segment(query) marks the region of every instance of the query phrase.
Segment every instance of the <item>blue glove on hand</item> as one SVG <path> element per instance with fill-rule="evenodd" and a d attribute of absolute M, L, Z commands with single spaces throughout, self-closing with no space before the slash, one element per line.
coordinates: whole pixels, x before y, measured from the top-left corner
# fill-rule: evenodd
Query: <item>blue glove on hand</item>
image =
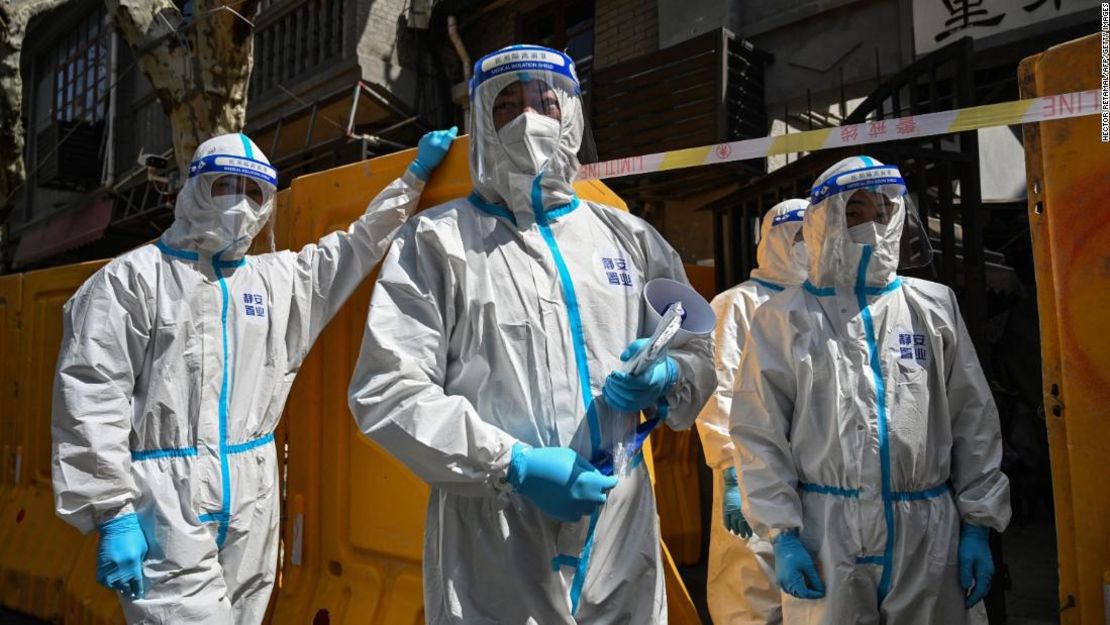
<path fill-rule="evenodd" d="M 571 449 L 559 447 L 543 447 L 533 448 L 518 442 L 513 447 L 507 479 L 516 491 L 527 497 L 549 516 L 563 522 L 572 522 L 590 514 L 607 499 L 606 493 L 617 485 L 617 478 L 603 475 L 584 458 Z"/>
<path fill-rule="evenodd" d="M 970 608 L 983 599 L 989 591 L 994 567 L 989 545 L 989 528 L 970 524 L 962 524 L 958 548 L 958 568 L 961 587 L 967 592 L 965 607 Z"/>
<path fill-rule="evenodd" d="M 133 513 L 115 518 L 101 525 L 97 555 L 96 581 L 109 589 L 122 592 L 134 599 L 142 598 L 145 593 L 142 565 L 148 550 L 148 544 L 139 524 L 137 515 Z"/>
<path fill-rule="evenodd" d="M 607 378 L 602 390 L 603 397 L 609 406 L 622 411 L 638 411 L 653 406 L 678 379 L 678 366 L 674 359 L 669 356 L 665 356 L 649 366 L 638 375 L 632 375 L 623 371 L 614 371 Z M 632 342 L 619 357 L 625 363 L 648 345 L 648 338 L 639 338 Z"/>
<path fill-rule="evenodd" d="M 825 597 L 825 590 L 811 556 L 795 532 L 783 532 L 776 537 L 773 543 L 777 580 L 781 588 L 790 595 L 803 599 L 819 599 Z"/>
<path fill-rule="evenodd" d="M 457 135 L 457 127 L 453 127 L 447 130 L 438 130 L 427 133 L 419 140 L 417 156 L 410 166 L 410 170 L 423 181 L 427 181 L 433 171 L 442 161 L 448 152 L 451 144 Z"/>
<path fill-rule="evenodd" d="M 744 517 L 741 510 L 742 499 L 738 484 L 736 467 L 729 467 L 724 472 L 723 513 L 724 525 L 730 532 L 748 540 L 752 534 L 752 529 Z"/>

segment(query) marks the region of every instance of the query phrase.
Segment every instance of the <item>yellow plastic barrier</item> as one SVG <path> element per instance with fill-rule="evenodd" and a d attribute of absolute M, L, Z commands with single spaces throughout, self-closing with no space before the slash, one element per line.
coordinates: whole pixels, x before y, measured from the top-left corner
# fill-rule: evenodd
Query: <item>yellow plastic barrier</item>
<path fill-rule="evenodd" d="M 347 408 L 347 389 L 361 342 L 373 276 L 352 297 L 322 335 L 297 376 L 284 417 L 284 435 L 278 438 L 279 450 L 288 449 L 282 569 L 272 622 L 278 624 L 370 622 L 383 625 L 411 625 L 423 622 L 421 556 L 428 487 L 380 447 L 361 436 Z M 278 248 L 297 248 L 333 230 L 345 227 L 362 212 L 373 194 L 400 174 L 415 155 L 408 151 L 295 179 L 291 188 L 288 207 L 278 218 Z M 459 139 L 435 174 L 420 204 L 431 207 L 470 192 L 466 139 Z M 671 595 L 672 623 L 698 623 L 696 613 L 672 565 L 668 567 L 668 589 L 675 588 Z M 578 195 L 624 208 L 624 204 L 598 181 L 577 184 Z"/>
<path fill-rule="evenodd" d="M 13 433 L 17 448 L 22 448 L 21 475 L 0 512 L 0 605 L 55 622 L 61 619 L 65 576 L 71 569 L 85 538 L 54 515 L 50 462 L 51 458 L 51 394 L 62 329 L 61 310 L 67 299 L 104 262 L 92 262 L 23 274 L 20 321 L 19 376 L 20 410 Z"/>
<path fill-rule="evenodd" d="M 18 379 L 19 365 L 18 326 L 22 284 L 22 276 L 17 274 L 8 276 L 0 277 L 0 509 L 6 500 L 6 496 L 15 479 L 16 465 L 16 450 L 15 431 L 18 414 Z"/>
<path fill-rule="evenodd" d="M 1044 402 L 1051 456 L 1058 546 L 1061 618 L 1062 625 L 1104 623 L 1105 615 L 1104 580 L 1110 564 L 1110 490 L 1106 486 L 1106 460 L 1110 455 L 1110 436 L 1106 416 L 1110 398 L 1110 335 L 1105 328 L 1110 303 L 1110 161 L 1110 145 L 1101 142 L 1098 115 L 1024 126 L 1030 226 L 1033 240 L 1042 346 Z M 1053 48 L 1023 61 L 1018 72 L 1023 97 L 1043 96 L 1099 87 L 1099 37 L 1092 35 Z M 1074 107 L 1075 101 L 1059 97 L 1053 106 Z"/>
<path fill-rule="evenodd" d="M 63 604 L 63 624 L 68 625 L 124 625 L 125 623 L 119 601 L 119 595 L 98 584 L 95 579 L 95 567 L 98 536 L 95 532 L 85 536 L 68 572 L 65 576 Z"/>

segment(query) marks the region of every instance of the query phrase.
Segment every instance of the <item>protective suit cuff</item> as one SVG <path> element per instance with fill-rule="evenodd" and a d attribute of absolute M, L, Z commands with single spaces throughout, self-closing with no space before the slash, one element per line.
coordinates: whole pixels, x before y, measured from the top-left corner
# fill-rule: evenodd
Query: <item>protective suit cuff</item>
<path fill-rule="evenodd" d="M 780 537 L 784 535 L 798 537 L 800 534 L 800 528 L 796 527 L 792 527 L 788 528 L 773 528 L 767 532 L 767 540 L 772 543 L 777 542 Z"/>
<path fill-rule="evenodd" d="M 105 525 L 119 518 L 135 514 L 135 508 L 131 502 L 127 502 L 123 506 L 102 512 L 95 515 L 95 526 L 98 530 Z"/>
<path fill-rule="evenodd" d="M 523 475 L 510 477 L 513 472 L 512 467 L 514 461 L 518 460 L 518 447 L 530 449 L 530 447 L 522 443 L 515 441 L 505 445 L 503 452 L 496 458 L 492 466 L 491 477 L 491 482 L 497 492 L 501 494 L 506 494 L 512 492 L 514 488 L 511 479 L 518 479 L 523 478 Z"/>
<path fill-rule="evenodd" d="M 401 178 L 407 185 L 419 192 L 423 190 L 426 185 L 426 178 L 421 178 L 419 174 L 412 168 L 416 166 L 415 162 L 406 169 Z"/>

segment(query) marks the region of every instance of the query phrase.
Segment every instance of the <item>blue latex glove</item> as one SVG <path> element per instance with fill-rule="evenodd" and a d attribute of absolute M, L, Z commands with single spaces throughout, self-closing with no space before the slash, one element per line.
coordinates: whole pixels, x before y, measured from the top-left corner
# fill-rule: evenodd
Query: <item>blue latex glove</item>
<path fill-rule="evenodd" d="M 781 588 L 790 595 L 803 599 L 819 599 L 825 597 L 825 590 L 811 556 L 795 532 L 783 532 L 776 537 L 773 543 L 777 580 Z"/>
<path fill-rule="evenodd" d="M 438 130 L 427 133 L 419 140 L 417 156 L 410 166 L 410 170 L 423 181 L 427 181 L 433 171 L 442 161 L 448 152 L 451 144 L 457 135 L 457 127 L 453 127 L 447 130 Z"/>
<path fill-rule="evenodd" d="M 632 375 L 623 371 L 614 371 L 607 378 L 602 390 L 603 397 L 609 406 L 622 411 L 637 411 L 654 406 L 657 402 L 678 379 L 678 367 L 676 361 L 669 356 L 665 356 L 651 365 L 638 375 Z M 632 342 L 620 356 L 621 362 L 626 362 L 648 345 L 648 338 L 639 338 Z"/>
<path fill-rule="evenodd" d="M 532 447 L 519 443 L 513 446 L 511 460 L 507 478 L 516 491 L 527 497 L 549 516 L 564 522 L 572 522 L 590 514 L 608 499 L 606 493 L 617 485 L 617 478 L 603 475 L 584 458 L 571 449 L 559 447 Z"/>
<path fill-rule="evenodd" d="M 729 531 L 745 539 L 750 538 L 752 534 L 752 529 L 744 517 L 741 510 L 742 499 L 738 484 L 736 467 L 728 467 L 724 472 L 724 481 L 723 504 L 722 508 L 724 524 Z"/>
<path fill-rule="evenodd" d="M 958 567 L 961 587 L 967 592 L 965 607 L 970 608 L 983 599 L 989 591 L 994 567 L 989 545 L 989 528 L 968 524 L 962 524 L 958 549 Z"/>
<path fill-rule="evenodd" d="M 142 565 L 148 550 L 148 544 L 139 524 L 137 514 L 131 513 L 111 520 L 101 525 L 97 555 L 96 580 L 102 585 L 112 590 L 120 591 L 132 598 L 142 598 L 145 593 Z"/>

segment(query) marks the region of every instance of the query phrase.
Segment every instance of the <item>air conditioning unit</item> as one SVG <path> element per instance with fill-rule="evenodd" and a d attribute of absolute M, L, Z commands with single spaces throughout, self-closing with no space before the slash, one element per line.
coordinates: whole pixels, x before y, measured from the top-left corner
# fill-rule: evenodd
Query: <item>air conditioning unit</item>
<path fill-rule="evenodd" d="M 35 149 L 37 157 L 37 183 L 41 187 L 71 190 L 88 190 L 99 187 L 103 163 L 100 158 L 100 147 L 104 129 L 104 122 L 91 123 L 83 120 L 57 122 L 37 135 Z"/>

